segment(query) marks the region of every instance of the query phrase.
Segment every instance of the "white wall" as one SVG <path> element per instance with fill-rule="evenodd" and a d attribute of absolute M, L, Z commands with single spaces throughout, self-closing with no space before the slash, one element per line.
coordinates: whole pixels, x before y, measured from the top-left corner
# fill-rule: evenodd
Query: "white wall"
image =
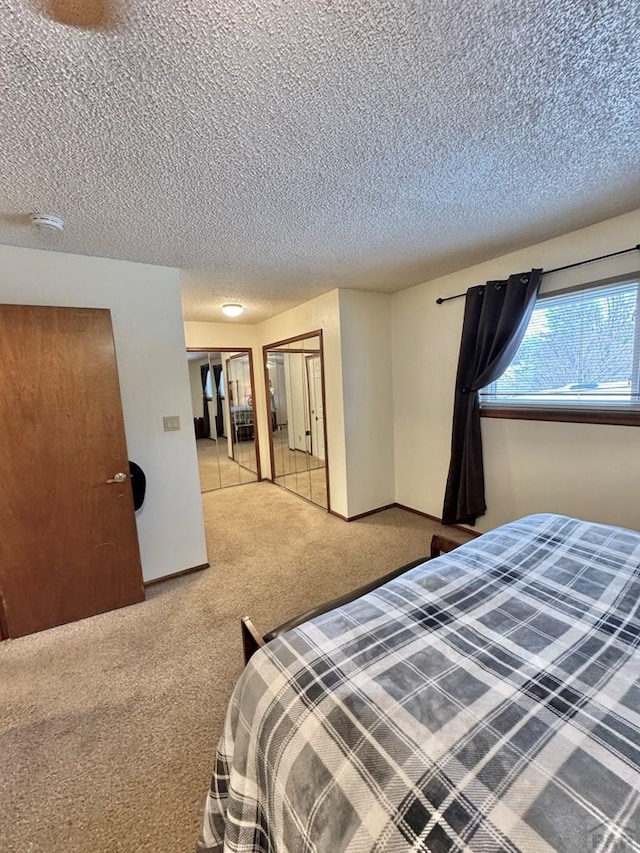
<path fill-rule="evenodd" d="M 339 305 L 339 292 L 334 290 L 261 323 L 258 327 L 261 344 L 266 345 L 321 329 L 323 333 L 326 403 L 325 416 L 327 431 L 328 462 L 331 509 L 341 515 L 348 516 L 347 478 L 345 448 L 343 397 Z M 267 411 L 263 402 L 261 412 Z M 263 430 L 268 428 L 265 418 Z"/>
<path fill-rule="evenodd" d="M 454 385 L 464 306 L 463 299 L 437 306 L 434 299 L 463 292 L 470 286 L 537 266 L 548 269 L 636 245 L 640 236 L 640 211 L 632 212 L 392 295 L 392 336 L 396 501 L 438 517 L 441 513 L 449 459 Z M 640 529 L 640 429 L 633 427 L 489 419 L 482 420 L 488 513 L 478 520 L 477 528 L 483 531 L 531 512 L 550 511 Z M 640 269 L 640 252 L 543 278 L 543 292 Z"/>
<path fill-rule="evenodd" d="M 270 475 L 269 433 L 270 429 L 265 389 L 262 346 L 321 329 L 323 333 L 326 395 L 326 417 L 331 509 L 347 517 L 348 508 L 345 449 L 339 305 L 338 291 L 334 290 L 254 326 L 232 323 L 225 324 L 188 322 L 184 323 L 187 346 L 191 348 L 206 348 L 218 346 L 251 347 L 253 352 L 257 402 L 256 415 L 263 478 Z"/>
<path fill-rule="evenodd" d="M 384 294 L 345 290 L 335 290 L 258 325 L 259 337 L 264 345 L 318 329 L 323 329 L 325 377 L 327 438 L 332 510 L 346 517 L 352 517 L 395 501 L 394 480 L 392 389 L 391 384 L 390 297 Z"/>
<path fill-rule="evenodd" d="M 395 501 L 394 478 L 390 314 L 390 297 L 384 294 L 343 290 L 334 290 L 255 326 L 185 322 L 185 331 L 188 347 L 253 346 L 258 403 L 257 415 L 263 476 L 268 476 L 270 468 L 262 346 L 322 329 L 325 373 L 327 444 L 328 451 L 331 509 L 341 515 L 349 518 Z"/>
<path fill-rule="evenodd" d="M 186 342 L 187 348 L 196 350 L 200 349 L 207 350 L 217 347 L 224 349 L 237 347 L 242 349 L 247 348 L 252 348 L 255 354 L 259 347 L 258 341 L 257 326 L 233 322 L 225 323 L 193 322 L 184 322 Z"/>
<path fill-rule="evenodd" d="M 192 424 L 192 410 L 182 322 L 178 270 L 120 261 L 0 246 L 0 301 L 5 303 L 107 308 L 111 311 L 129 456 L 143 467 L 147 476 L 147 492 L 144 507 L 136 514 L 144 579 L 150 580 L 207 562 L 197 464 Z M 163 432 L 162 416 L 180 415 L 182 428 L 179 432 Z"/>
<path fill-rule="evenodd" d="M 193 418 L 199 418 L 203 417 L 203 398 L 201 372 L 200 367 L 208 361 L 205 357 L 204 359 L 195 361 L 189 361 L 188 364 L 192 405 Z"/>
<path fill-rule="evenodd" d="M 339 290 L 342 366 L 348 494 L 348 515 L 352 516 L 395 502 L 394 465 L 393 447 L 394 443 L 393 420 L 390 318 L 390 297 L 384 294 L 346 290 Z"/>

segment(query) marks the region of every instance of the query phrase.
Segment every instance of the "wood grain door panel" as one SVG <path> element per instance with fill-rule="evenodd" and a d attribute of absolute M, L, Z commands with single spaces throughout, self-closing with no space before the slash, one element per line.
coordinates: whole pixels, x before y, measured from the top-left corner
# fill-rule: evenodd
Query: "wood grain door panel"
<path fill-rule="evenodd" d="M 3 530 L 0 539 L 0 587 L 5 632 L 14 637 L 143 600 L 144 595 L 112 329 L 109 310 L 0 305 L 0 508 Z M 119 471 L 128 474 L 123 484 L 106 483 Z"/>

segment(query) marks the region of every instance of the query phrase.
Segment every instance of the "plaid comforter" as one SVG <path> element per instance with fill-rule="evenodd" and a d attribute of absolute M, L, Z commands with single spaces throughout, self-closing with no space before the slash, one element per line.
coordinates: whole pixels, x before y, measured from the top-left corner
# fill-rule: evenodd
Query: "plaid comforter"
<path fill-rule="evenodd" d="M 640 533 L 544 513 L 508 524 L 276 639 L 254 655 L 235 688 L 218 751 L 198 849 L 202 851 L 317 853 L 380 851 L 640 851 Z"/>

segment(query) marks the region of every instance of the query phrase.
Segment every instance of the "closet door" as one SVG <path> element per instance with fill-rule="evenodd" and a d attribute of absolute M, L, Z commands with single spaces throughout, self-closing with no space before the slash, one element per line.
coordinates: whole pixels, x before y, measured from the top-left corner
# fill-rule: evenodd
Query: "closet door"
<path fill-rule="evenodd" d="M 0 540 L 0 625 L 4 636 L 15 637 L 143 600 L 144 595 L 111 321 L 109 310 L 0 305 L 0 516 L 3 525 Z"/>

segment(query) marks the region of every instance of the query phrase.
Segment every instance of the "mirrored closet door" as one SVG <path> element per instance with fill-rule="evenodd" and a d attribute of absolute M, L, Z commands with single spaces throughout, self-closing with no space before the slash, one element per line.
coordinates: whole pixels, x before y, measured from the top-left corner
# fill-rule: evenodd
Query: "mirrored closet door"
<path fill-rule="evenodd" d="M 194 427 L 197 446 L 201 491 L 205 492 L 256 481 L 260 475 L 253 402 L 255 398 L 250 351 L 217 351 L 187 352 L 188 356 Z"/>
<path fill-rule="evenodd" d="M 324 405 L 324 373 L 321 331 L 308 336 L 270 345 L 264 348 L 266 379 L 268 383 L 268 398 L 273 478 L 275 483 L 326 509 L 329 508 L 326 431 Z"/>

